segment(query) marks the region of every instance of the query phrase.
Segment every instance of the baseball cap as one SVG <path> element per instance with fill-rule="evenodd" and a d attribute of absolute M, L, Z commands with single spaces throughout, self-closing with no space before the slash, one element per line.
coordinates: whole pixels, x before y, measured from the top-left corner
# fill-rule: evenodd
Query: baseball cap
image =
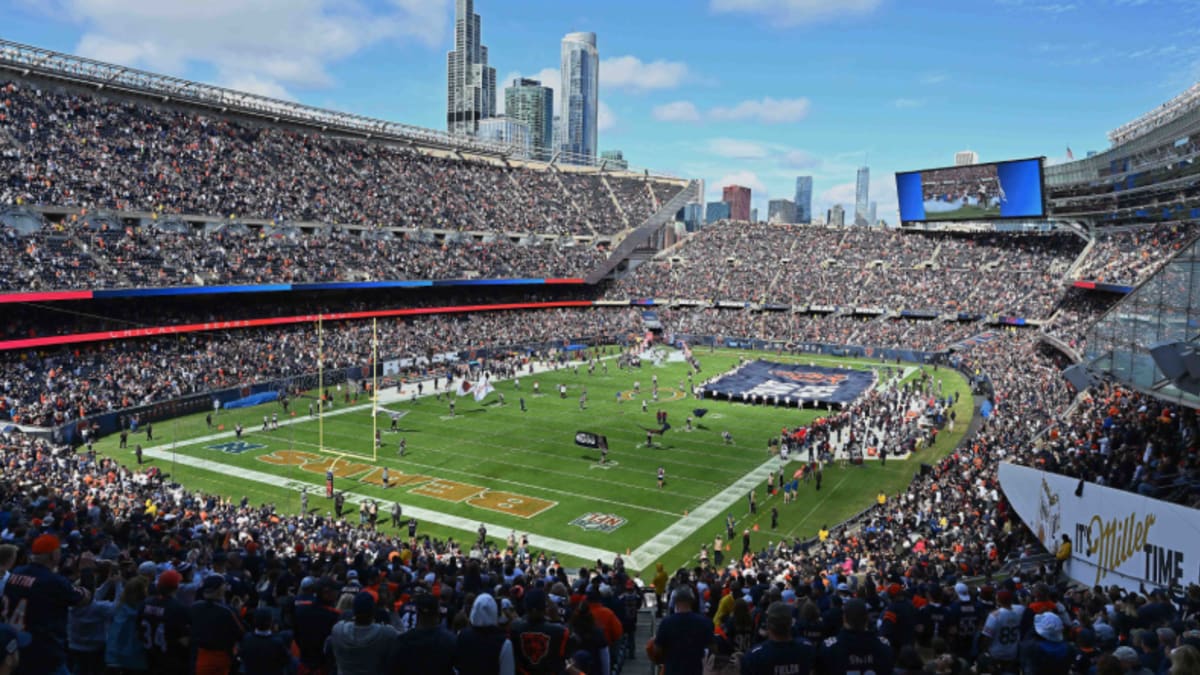
<path fill-rule="evenodd" d="M 364 591 L 356 594 L 353 603 L 353 611 L 355 615 L 374 614 L 376 607 L 376 602 L 374 597 L 369 593 Z"/>
<path fill-rule="evenodd" d="M 43 534 L 34 539 L 31 548 L 31 553 L 38 555 L 50 554 L 60 549 L 61 543 L 57 536 L 49 534 Z"/>
<path fill-rule="evenodd" d="M 1034 623 L 1035 629 L 1038 635 L 1047 640 L 1057 642 L 1062 640 L 1062 633 L 1063 627 L 1061 619 L 1056 615 L 1050 612 L 1045 612 L 1035 617 Z"/>
<path fill-rule="evenodd" d="M 137 571 L 139 575 L 152 576 L 157 573 L 157 568 L 154 562 L 150 561 L 144 561 L 138 566 Z"/>
<path fill-rule="evenodd" d="M 852 592 L 848 584 L 844 582 L 842 582 L 837 585 L 836 590 L 839 592 L 843 592 L 847 593 Z"/>
<path fill-rule="evenodd" d="M 1126 662 L 1139 662 L 1139 655 L 1134 649 L 1128 646 L 1123 646 L 1116 649 L 1113 654 L 1119 661 Z"/>
<path fill-rule="evenodd" d="M 782 602 L 788 605 L 794 605 L 796 602 L 796 595 L 795 591 L 789 588 L 783 591 L 781 597 Z"/>
<path fill-rule="evenodd" d="M 217 574 L 219 575 L 212 575 L 205 578 L 202 587 L 204 591 L 212 591 L 221 588 L 225 585 L 225 580 L 224 576 Z"/>
<path fill-rule="evenodd" d="M 357 571 L 355 570 L 351 570 L 347 572 L 347 579 L 353 579 L 357 580 L 359 576 Z"/>
<path fill-rule="evenodd" d="M 955 585 L 954 590 L 959 600 L 966 602 L 971 600 L 968 586 L 964 583 L 960 582 Z"/>
<path fill-rule="evenodd" d="M 417 596 L 414 601 L 418 613 L 427 615 L 439 613 L 439 604 L 437 598 L 430 594 L 424 593 Z"/>
<path fill-rule="evenodd" d="M 300 585 L 300 590 L 310 590 L 315 588 L 317 584 L 318 580 L 316 577 L 311 576 L 307 576 L 302 579 Z"/>
<path fill-rule="evenodd" d="M 23 648 L 28 647 L 32 640 L 31 634 L 18 630 L 13 626 L 6 623 L 0 623 L 0 655 L 7 656 L 12 654 Z"/>
<path fill-rule="evenodd" d="M 177 589 L 182 579 L 182 575 L 178 572 L 174 570 L 167 570 L 158 577 L 157 586 L 160 591 L 168 591 Z"/>
<path fill-rule="evenodd" d="M 545 609 L 547 605 L 547 597 L 545 591 L 539 588 L 533 588 L 526 592 L 524 598 L 524 606 L 527 611 L 533 609 Z"/>

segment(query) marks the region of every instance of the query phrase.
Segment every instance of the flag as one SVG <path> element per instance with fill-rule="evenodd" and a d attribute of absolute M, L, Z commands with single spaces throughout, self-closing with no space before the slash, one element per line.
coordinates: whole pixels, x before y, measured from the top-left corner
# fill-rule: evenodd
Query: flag
<path fill-rule="evenodd" d="M 693 410 L 693 415 L 697 418 L 701 418 L 708 413 L 708 409 L 702 408 L 698 408 Z"/>
<path fill-rule="evenodd" d="M 1072 151 L 1069 146 L 1067 146 L 1066 151 L 1066 156 L 1068 160 L 1074 160 L 1074 156 Z"/>
<path fill-rule="evenodd" d="M 474 386 L 474 399 L 478 402 L 482 401 L 488 394 L 494 391 L 494 388 L 488 379 L 483 379 Z"/>
<path fill-rule="evenodd" d="M 471 391 L 472 385 L 468 380 L 464 378 L 459 384 L 455 390 L 455 394 L 460 397 L 468 395 Z"/>

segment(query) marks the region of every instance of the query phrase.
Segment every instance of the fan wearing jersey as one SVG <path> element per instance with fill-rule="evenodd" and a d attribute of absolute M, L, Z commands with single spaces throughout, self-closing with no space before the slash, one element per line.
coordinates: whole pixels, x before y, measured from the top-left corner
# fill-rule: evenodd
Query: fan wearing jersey
<path fill-rule="evenodd" d="M 789 675 L 806 675 L 811 672 L 815 659 L 815 650 L 808 641 L 793 637 L 791 608 L 783 602 L 774 602 L 768 608 L 766 614 L 766 625 L 769 639 L 753 648 L 741 659 L 741 675 L 773 675 L 777 673 L 785 673 Z"/>
<path fill-rule="evenodd" d="M 192 627 L 192 638 L 195 644 L 195 675 L 224 675 L 232 670 L 234 649 L 242 639 L 244 630 L 235 610 L 224 603 L 226 584 L 223 575 L 212 575 L 205 579 L 203 585 L 203 599 L 193 604 L 189 610 Z"/>
<path fill-rule="evenodd" d="M 998 608 L 990 613 L 981 632 L 979 643 L 980 654 L 986 653 L 995 672 L 1011 671 L 1016 672 L 1018 665 L 1018 657 L 1021 634 L 1020 628 L 1025 608 L 1019 605 L 1014 606 L 1012 591 L 1002 590 L 996 594 Z"/>
<path fill-rule="evenodd" d="M 860 599 L 852 599 L 843 606 L 843 628 L 838 634 L 825 640 L 820 649 L 816 672 L 825 675 L 840 675 L 856 672 L 871 672 L 877 675 L 890 675 L 893 671 L 893 651 L 888 639 L 867 630 L 867 605 Z"/>
<path fill-rule="evenodd" d="M 2 620 L 16 629 L 31 634 L 30 646 L 21 649 L 20 662 L 16 671 L 17 675 L 68 675 L 66 656 L 68 608 L 89 602 L 90 594 L 56 572 L 61 559 L 61 544 L 58 538 L 48 533 L 35 538 L 31 547 L 30 564 L 12 570 L 4 587 L 0 611 Z"/>
<path fill-rule="evenodd" d="M 151 671 L 165 675 L 189 675 L 189 643 L 190 621 L 188 611 L 175 596 L 182 579 L 180 573 L 175 570 L 168 570 L 159 576 L 156 586 L 156 593 L 147 599 L 140 610 L 139 623 L 143 637 L 143 644 Z"/>

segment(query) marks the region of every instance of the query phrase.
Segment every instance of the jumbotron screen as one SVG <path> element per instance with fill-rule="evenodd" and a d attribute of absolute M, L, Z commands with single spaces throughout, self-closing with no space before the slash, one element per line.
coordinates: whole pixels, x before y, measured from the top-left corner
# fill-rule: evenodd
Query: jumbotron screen
<path fill-rule="evenodd" d="M 1043 194 L 1043 157 L 994 163 L 933 169 L 896 174 L 901 222 L 980 220 L 1010 218 L 1040 218 L 1046 216 Z"/>

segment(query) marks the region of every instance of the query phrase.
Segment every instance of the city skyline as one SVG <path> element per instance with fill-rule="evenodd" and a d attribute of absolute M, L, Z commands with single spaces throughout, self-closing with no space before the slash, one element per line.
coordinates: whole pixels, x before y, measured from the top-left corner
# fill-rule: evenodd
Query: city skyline
<path fill-rule="evenodd" d="M 455 135 L 476 135 L 480 120 L 493 117 L 496 113 L 496 69 L 488 65 L 488 48 L 482 44 L 482 26 L 480 14 L 474 12 L 474 0 L 455 0 L 454 47 L 446 56 L 446 130 Z"/>
<path fill-rule="evenodd" d="M 798 3 L 785 0 L 680 0 L 661 4 L 614 0 L 599 7 L 535 0 L 473 0 L 473 11 L 482 16 L 483 43 L 499 84 L 523 76 L 562 89 L 560 41 L 570 31 L 594 31 L 602 45 L 596 127 L 601 148 L 622 148 L 630 165 L 706 181 L 705 202 L 718 200 L 723 184 L 751 186 L 755 206 L 764 214 L 770 198 L 794 198 L 796 175 L 813 176 L 812 212 L 824 214 L 833 203 L 854 204 L 856 167 L 869 163 L 872 169 L 869 193 L 883 219 L 896 223 L 894 172 L 951 165 L 956 152 L 969 148 L 987 161 L 1047 155 L 1049 163 L 1065 161 L 1068 145 L 1077 157 L 1108 147 L 1107 132 L 1162 104 L 1200 79 L 1200 47 L 1194 39 L 1200 6 L 1179 0 L 1150 3 L 1110 0 L 1055 4 L 1030 0 L 981 0 L 955 13 L 932 1 L 867 0 L 850 3 Z M 0 0 L 8 39 L 146 70 L 327 108 L 439 130 L 447 128 L 448 52 L 455 49 L 455 0 L 244 5 L 171 2 L 52 3 Z M 787 55 L 837 53 L 848 41 L 857 45 L 852 58 L 796 72 Z M 664 25 L 688 40 L 663 40 Z M 503 112 L 504 98 L 496 94 L 494 114 Z"/>

